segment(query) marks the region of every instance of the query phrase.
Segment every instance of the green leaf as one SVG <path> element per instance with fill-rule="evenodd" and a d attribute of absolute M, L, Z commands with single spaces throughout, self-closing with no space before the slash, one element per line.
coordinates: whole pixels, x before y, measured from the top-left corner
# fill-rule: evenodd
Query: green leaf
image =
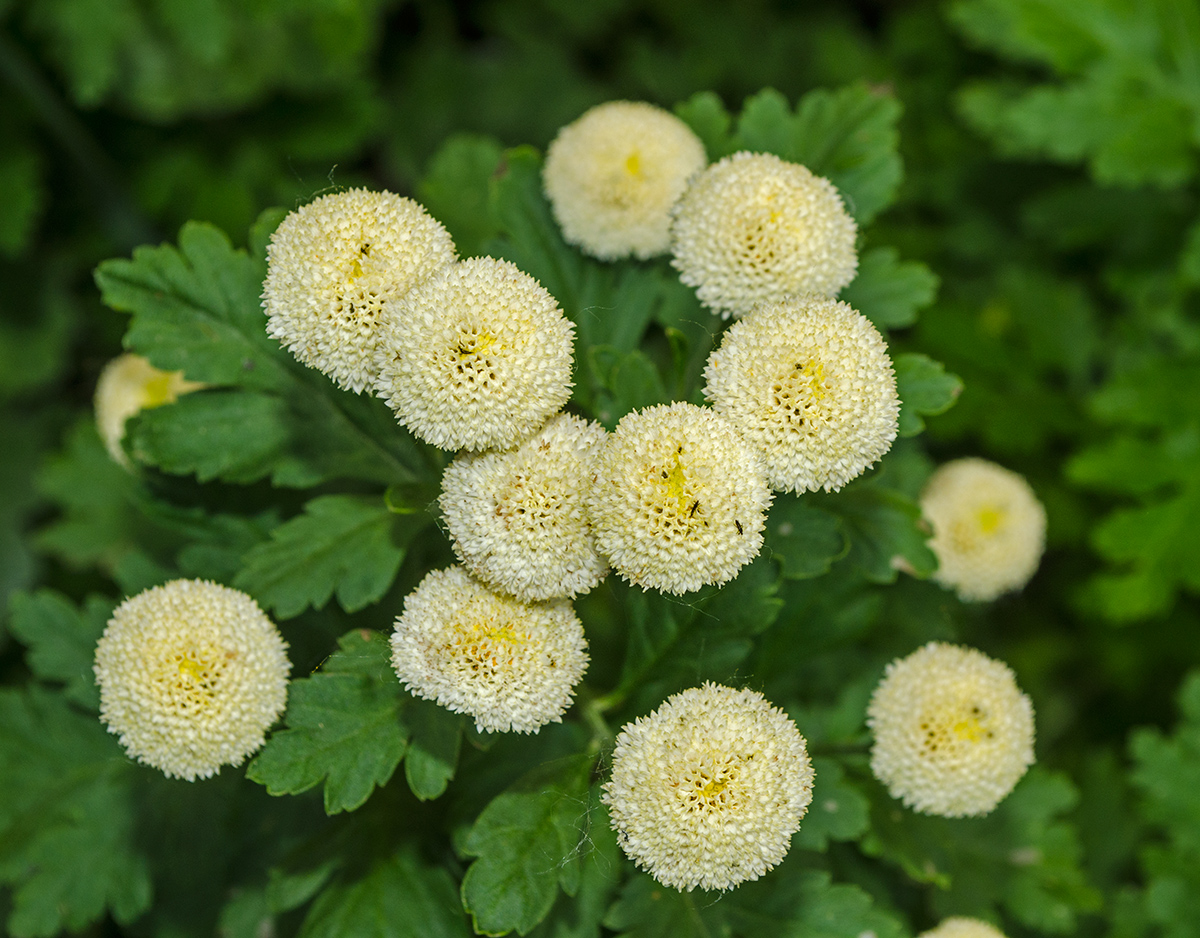
<path fill-rule="evenodd" d="M 129 924 L 151 905 L 151 882 L 147 861 L 136 845 L 137 807 L 128 783 L 130 764 L 94 716 L 85 716 L 71 710 L 62 698 L 35 687 L 24 693 L 9 689 L 0 690 L 0 761 L 7 767 L 0 775 L 0 881 L 13 887 L 13 902 L 7 931 L 16 938 L 54 935 L 65 929 L 77 932 L 109 913 L 121 924 Z"/>
<path fill-rule="evenodd" d="M 132 260 L 110 260 L 99 265 L 95 277 L 108 306 L 133 314 L 124 344 L 163 369 L 184 371 L 190 379 L 238 389 L 189 394 L 173 404 L 142 413 L 130 425 L 131 445 L 141 458 L 175 473 L 194 472 L 209 477 L 244 483 L 269 475 L 277 485 L 305 487 L 327 479 L 351 477 L 386 483 L 419 481 L 429 472 L 415 443 L 396 425 L 389 409 L 380 400 L 337 390 L 327 378 L 300 365 L 268 335 L 260 298 L 265 269 L 264 260 L 234 249 L 225 235 L 211 225 L 190 222 L 180 232 L 178 249 L 169 245 L 136 249 Z"/>
<path fill-rule="evenodd" d="M 28 648 L 27 659 L 31 671 L 41 680 L 65 683 L 64 697 L 93 711 L 99 709 L 99 695 L 92 668 L 96 645 L 114 608 L 114 603 L 95 596 L 89 597 L 80 609 L 63 596 L 50 590 L 42 590 L 31 594 L 17 594 L 11 599 L 9 631 Z"/>
<path fill-rule="evenodd" d="M 484 242 L 498 234 L 498 227 L 489 211 L 489 183 L 503 157 L 503 148 L 494 138 L 472 134 L 455 134 L 446 139 L 430 161 L 426 175 L 418 187 L 418 197 L 432 215 L 444 224 L 453 237 L 460 255 L 466 257 L 482 254 Z"/>
<path fill-rule="evenodd" d="M 1075 826 L 1064 817 L 1075 805 L 1079 796 L 1066 776 L 1034 767 L 990 815 L 982 818 L 949 819 L 919 815 L 903 808 L 881 790 L 872 795 L 872 831 L 861 841 L 865 851 L 897 864 L 915 881 L 934 884 L 933 903 L 937 916 L 986 914 L 997 919 L 1000 907 L 1029 927 L 1056 934 L 1074 931 L 1079 915 L 1097 910 L 1101 896 L 1090 886 L 1080 864 L 1082 852 Z"/>
<path fill-rule="evenodd" d="M 375 862 L 361 878 L 336 882 L 321 893 L 311 907 L 300 930 L 301 938 L 462 938 L 471 935 L 451 878 L 445 870 L 423 864 L 410 849 L 403 849 L 395 855 Z"/>
<path fill-rule="evenodd" d="M 954 404 L 962 390 L 962 381 L 955 375 L 947 373 L 943 365 L 920 353 L 904 353 L 894 358 L 898 394 L 902 403 L 899 419 L 899 436 L 913 436 L 923 431 L 925 427 L 923 417 L 936 415 L 946 411 Z"/>
<path fill-rule="evenodd" d="M 840 298 L 868 318 L 880 331 L 911 326 L 917 319 L 917 311 L 933 303 L 940 281 L 925 264 L 914 261 L 900 261 L 897 250 L 888 246 L 867 250 L 860 255 L 858 271 L 853 281 L 841 291 Z"/>
<path fill-rule="evenodd" d="M 814 783 L 813 800 L 792 842 L 793 847 L 822 851 L 826 851 L 829 841 L 856 840 L 869 829 L 869 801 L 859 788 L 847 779 L 841 765 L 833 759 L 816 757 L 813 761 L 815 779 Z"/>
<path fill-rule="evenodd" d="M 6 207 L 0 218 L 0 256 L 17 257 L 27 248 L 46 197 L 45 189 L 42 183 L 37 151 L 28 147 L 20 147 L 0 152 L 0 203 Z"/>
<path fill-rule="evenodd" d="M 291 682 L 285 720 L 287 728 L 274 732 L 246 770 L 247 777 L 265 786 L 271 795 L 299 794 L 324 782 L 324 804 L 327 815 L 356 809 L 367 801 L 375 787 L 387 784 L 405 753 L 409 732 L 401 717 L 407 695 L 402 691 L 390 664 L 390 648 L 385 635 L 365 630 L 353 630 L 339 639 L 339 649 L 314 676 Z"/>
<path fill-rule="evenodd" d="M 330 494 L 308 501 L 303 513 L 274 529 L 270 541 L 255 546 L 245 555 L 244 564 L 234 583 L 284 619 L 298 615 L 310 606 L 321 609 L 335 593 L 339 604 L 346 612 L 355 612 L 379 600 L 390 587 L 403 559 L 408 543 L 430 518 L 424 514 L 395 515 L 380 498 Z"/>
<path fill-rule="evenodd" d="M 738 934 L 751 938 L 777 938 L 782 935 L 809 938 L 858 938 L 866 933 L 880 938 L 899 938 L 905 932 L 896 915 L 875 908 L 870 895 L 855 884 L 833 883 L 829 874 L 821 871 L 785 868 L 755 882 L 745 884 L 733 894 L 728 917 Z"/>
<path fill-rule="evenodd" d="M 618 899 L 609 909 L 604 918 L 604 926 L 617 932 L 620 938 L 710 938 L 717 935 L 728 935 L 725 905 L 703 891 L 685 892 L 662 886 L 645 874 L 638 873 L 628 880 Z"/>
<path fill-rule="evenodd" d="M 587 361 L 594 381 L 598 389 L 592 407 L 594 418 L 611 431 L 624 416 L 633 411 L 657 404 L 667 402 L 667 392 L 661 376 L 649 358 L 639 348 L 624 354 L 609 346 L 593 346 L 588 349 Z"/>
<path fill-rule="evenodd" d="M 860 227 L 867 224 L 893 201 L 903 173 L 898 150 L 897 123 L 902 109 L 891 94 L 874 90 L 861 82 L 833 91 L 813 90 L 800 99 L 793 116 L 783 95 L 770 88 L 747 99 L 737 124 L 733 148 L 774 153 L 782 158 L 805 165 L 814 173 L 827 178 L 836 186 Z"/>
<path fill-rule="evenodd" d="M 890 583 L 896 580 L 899 570 L 904 569 L 919 577 L 927 577 L 937 568 L 936 558 L 926 543 L 929 533 L 923 520 L 919 506 L 910 498 L 897 491 L 870 484 L 853 483 L 835 495 L 822 497 L 818 504 L 839 517 L 851 541 L 847 562 L 858 568 L 873 583 Z"/>
<path fill-rule="evenodd" d="M 675 114 L 688 125 L 704 144 L 710 161 L 716 161 L 733 151 L 729 133 L 733 120 L 717 95 L 710 91 L 696 93 L 685 101 L 676 105 L 674 109 Z"/>
<path fill-rule="evenodd" d="M 410 727 L 411 736 L 405 758 L 405 773 L 410 789 L 422 801 L 436 799 L 442 795 L 455 774 L 466 720 L 462 714 L 454 713 L 432 702 L 415 698 L 406 705 L 405 722 Z"/>
<path fill-rule="evenodd" d="M 819 576 L 827 572 L 833 563 L 844 556 L 849 549 L 849 543 L 838 517 L 824 510 L 808 506 L 802 498 L 786 495 L 777 496 L 768 518 L 765 547 L 773 558 L 780 562 L 784 576 L 790 579 L 804 579 Z"/>
<path fill-rule="evenodd" d="M 462 884 L 463 905 L 471 915 L 476 932 L 500 936 L 514 930 L 525 936 L 549 913 L 560 888 L 569 895 L 575 894 L 581 882 L 581 856 L 588 819 L 588 780 L 594 764 L 593 756 L 575 756 L 544 764 L 529 772 L 487 806 L 463 838 L 459 847 L 465 855 L 479 858 L 469 868 Z"/>

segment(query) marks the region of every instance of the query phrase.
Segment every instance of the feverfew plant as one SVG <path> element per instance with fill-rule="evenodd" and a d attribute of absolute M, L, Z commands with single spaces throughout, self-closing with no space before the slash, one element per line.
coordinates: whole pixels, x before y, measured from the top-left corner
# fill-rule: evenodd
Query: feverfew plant
<path fill-rule="evenodd" d="M 136 809 L 180 800 L 226 836 L 209 923 L 223 934 L 771 935 L 815 929 L 897 938 L 914 930 L 907 911 L 875 885 L 888 878 L 979 915 L 1065 932 L 1093 901 L 1066 822 L 1072 791 L 1059 775 L 1033 770 L 1033 710 L 1006 666 L 976 653 L 945 682 L 921 672 L 915 689 L 899 680 L 911 660 L 965 614 L 930 578 L 938 565 L 917 498 L 934 465 L 921 438 L 924 420 L 952 406 L 960 384 L 899 332 L 931 298 L 928 270 L 870 242 L 899 181 L 895 102 L 883 90 L 854 86 L 788 104 L 764 91 L 732 116 L 708 93 L 681 103 L 667 123 L 703 142 L 706 172 L 681 159 L 679 198 L 668 210 L 671 257 L 636 239 L 619 249 L 559 225 L 553 173 L 536 150 L 453 141 L 434 158 L 424 205 L 362 188 L 323 195 L 291 212 L 264 211 L 242 251 L 211 225 L 187 224 L 177 241 L 102 264 L 96 276 L 107 304 L 130 315 L 125 345 L 196 389 L 128 419 L 125 450 L 138 461 L 117 477 L 91 427 L 80 429 L 68 459 L 94 468 L 128 506 L 124 553 L 96 558 L 113 595 L 76 606 L 54 593 L 25 597 L 15 626 L 38 678 L 65 683 L 68 703 L 35 691 L 3 700 L 15 733 L 76 739 L 37 756 L 39 778 L 87 766 L 56 830 L 66 837 L 113 818 L 104 894 L 21 932 L 40 935 L 105 917 L 170 934 L 169 883 L 147 870 L 185 822 Z M 251 652 L 191 637 L 212 615 L 184 608 L 139 644 L 106 625 L 179 583 L 237 596 L 279 624 L 272 675 L 295 663 L 283 713 L 283 687 L 232 682 Z M 38 897 L 48 890 L 36 858 L 54 839 L 33 845 L 3 875 Z M 244 701 L 234 742 L 199 745 L 223 700 Z M 491 233 L 461 261 L 448 239 L 478 205 L 487 214 L 461 236 Z M 888 791 L 920 812 L 990 816 L 985 834 L 907 810 Z M 967 843 L 981 835 L 988 848 L 926 858 L 930 842 Z M 650 144 L 615 164 L 632 177 L 651 172 Z M 163 718 L 143 703 L 161 691 L 185 700 Z M 94 658 L 102 695 L 84 675 Z M 621 226 L 597 212 L 604 234 Z"/>

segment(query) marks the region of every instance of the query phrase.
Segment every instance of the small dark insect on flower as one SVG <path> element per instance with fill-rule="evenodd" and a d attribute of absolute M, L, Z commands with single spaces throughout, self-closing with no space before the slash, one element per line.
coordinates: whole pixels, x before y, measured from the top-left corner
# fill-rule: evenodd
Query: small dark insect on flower
<path fill-rule="evenodd" d="M 693 502 L 693 503 L 689 511 L 689 518 L 694 517 L 695 514 L 700 504 L 698 499 Z"/>
<path fill-rule="evenodd" d="M 740 521 L 735 519 L 735 525 L 739 535 L 743 535 L 744 531 L 743 532 L 743 527 Z"/>

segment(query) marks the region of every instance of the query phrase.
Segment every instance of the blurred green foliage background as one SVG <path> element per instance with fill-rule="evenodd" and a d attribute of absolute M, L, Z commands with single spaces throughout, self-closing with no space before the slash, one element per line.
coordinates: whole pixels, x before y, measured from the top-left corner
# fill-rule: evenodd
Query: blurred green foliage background
<path fill-rule="evenodd" d="M 1057 911 L 1018 913 L 1024 928 L 1119 936 L 1200 934 L 1200 685 L 1186 674 L 1200 665 L 1200 266 L 1200 8 L 1191 0 L 814 0 L 810 3 L 624 0 L 0 0 L 0 597 L 46 585 L 77 599 L 138 578 L 122 566 L 122 538 L 179 538 L 183 518 L 159 518 L 148 536 L 127 476 L 79 439 L 99 369 L 119 350 L 127 319 L 102 305 L 91 275 L 97 263 L 146 242 L 173 241 L 185 220 L 211 221 L 239 245 L 263 208 L 292 208 L 332 188 L 369 184 L 426 200 L 436 216 L 449 160 L 527 143 L 542 150 L 558 129 L 593 104 L 620 97 L 671 106 L 709 89 L 732 111 L 765 86 L 794 101 L 810 89 L 859 82 L 897 99 L 904 174 L 897 201 L 872 225 L 870 238 L 930 267 L 941 281 L 936 300 L 892 344 L 931 355 L 964 380 L 957 406 L 927 421 L 926 443 L 934 460 L 979 454 L 1025 474 L 1049 509 L 1049 550 L 1037 578 L 1020 596 L 946 613 L 945 630 L 1011 663 L 1037 704 L 1040 759 L 1063 776 L 1047 775 L 1021 822 L 1064 851 Z M 858 853 L 838 846 L 834 866 L 893 908 L 923 908 L 908 892 L 922 877 L 915 859 L 905 879 L 873 882 L 860 868 L 865 854 L 902 860 L 935 850 L 941 834 L 932 821 L 890 844 L 884 817 Z M 908 651 L 910 610 L 935 608 L 928 586 L 903 579 L 869 615 L 878 625 L 873 653 Z M 791 583 L 785 602 L 852 635 L 856 611 L 837 606 L 836 581 Z M 29 679 L 23 649 L 0 627 L 0 678 L 14 686 Z M 463 254 L 495 232 L 456 201 Z M 636 896 L 627 896 L 611 927 L 637 919 Z M 221 488 L 199 499 L 247 503 L 247 496 Z M 222 531 L 231 544 L 262 534 Z"/>

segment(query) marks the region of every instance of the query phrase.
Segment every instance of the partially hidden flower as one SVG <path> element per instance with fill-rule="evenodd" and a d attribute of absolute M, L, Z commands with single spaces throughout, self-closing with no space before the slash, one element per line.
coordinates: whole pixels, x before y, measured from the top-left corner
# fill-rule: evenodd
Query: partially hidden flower
<path fill-rule="evenodd" d="M 276 628 L 251 597 L 231 588 L 202 580 L 175 580 L 134 595 L 116 608 L 96 648 L 94 671 L 101 695 L 100 714 L 110 733 L 116 734 L 129 755 L 171 776 L 191 780 L 210 777 L 224 765 L 237 766 L 263 744 L 265 732 L 285 709 L 289 668 L 285 643 Z"/>
<path fill-rule="evenodd" d="M 574 122 L 562 128 L 548 149 L 543 170 L 543 183 L 555 217 L 566 241 L 601 259 L 611 260 L 632 255 L 644 259 L 667 252 L 669 245 L 670 209 L 683 193 L 690 178 L 705 167 L 707 160 L 703 143 L 683 121 L 663 109 L 641 102 L 613 101 L 592 108 Z"/>
<path fill-rule="evenodd" d="M 392 407 L 401 423 L 426 442 L 446 450 L 508 449 L 520 443 L 563 407 L 570 395 L 574 325 L 564 316 L 556 300 L 536 280 L 506 261 L 480 256 L 451 265 L 392 307 L 380 342 L 377 392 Z"/>
<path fill-rule="evenodd" d="M 917 938 L 1005 938 L 1004 934 L 994 926 L 984 921 L 973 918 L 956 916 L 944 919 L 934 928 L 921 933 Z"/>
<path fill-rule="evenodd" d="M 94 408 L 98 432 L 110 456 L 123 467 L 130 468 L 130 462 L 122 446 L 127 420 L 138 412 L 175 402 L 179 396 L 204 388 L 204 384 L 186 379 L 181 371 L 164 371 L 154 367 L 145 357 L 127 352 L 109 361 L 101 371 L 94 394 Z"/>
<path fill-rule="evenodd" d="M 731 327 L 707 362 L 705 397 L 762 456 L 770 486 L 777 491 L 836 491 L 886 454 L 897 434 L 900 405 L 894 371 L 885 342 L 870 321 L 845 303 L 811 295 L 763 305 Z"/>
<path fill-rule="evenodd" d="M 974 649 L 932 641 L 906 657 L 890 663 L 868 706 L 868 724 L 874 736 L 870 768 L 892 795 L 920 813 L 952 817 L 988 814 L 1013 788 L 1034 761 L 1034 717 L 1030 699 L 1019 690 L 1010 667 Z"/>
<path fill-rule="evenodd" d="M 392 662 L 400 681 L 416 696 L 432 700 L 452 711 L 471 715 L 479 731 L 535 733 L 548 722 L 559 722 L 589 661 L 582 626 L 566 600 L 529 605 L 490 591 L 458 566 L 430 572 L 407 598 L 391 640 Z"/>
<path fill-rule="evenodd" d="M 588 513 L 598 548 L 620 575 L 634 585 L 679 594 L 732 579 L 742 567 L 757 556 L 762 545 L 765 516 L 772 499 L 758 453 L 737 434 L 731 424 L 709 409 L 678 401 L 627 414 L 601 448 L 593 464 L 593 482 L 588 491 Z"/>
<path fill-rule="evenodd" d="M 585 509 L 585 492 L 590 479 L 592 460 L 607 436 L 602 426 L 562 413 L 516 450 L 459 455 L 444 471 L 440 504 L 457 556 L 474 575 L 495 590 L 511 594 L 524 603 L 571 596 L 590 591 L 608 574 L 608 562 L 598 554 Z"/>
<path fill-rule="evenodd" d="M 453 241 L 442 225 L 415 201 L 387 192 L 356 189 L 323 196 L 287 215 L 271 237 L 268 249 L 268 270 L 262 294 L 268 334 L 280 341 L 299 361 L 328 375 L 338 386 L 358 392 L 373 386 L 376 376 L 376 346 L 387 303 L 397 299 L 456 259 Z"/>
<path fill-rule="evenodd" d="M 782 861 L 811 801 L 814 775 L 803 737 L 788 716 L 756 692 L 707 683 L 671 696 L 654 712 L 625 726 L 618 736 L 612 759 L 612 774 L 602 794 L 623 851 L 661 884 L 681 890 L 725 890 L 759 877 Z"/>
<path fill-rule="evenodd" d="M 857 274 L 856 226 L 834 185 L 801 165 L 787 162 L 771 154 L 738 152 L 710 166 L 693 181 L 675 207 L 671 232 L 673 261 L 683 283 L 696 289 L 700 302 L 722 315 L 740 317 L 760 302 L 775 302 L 794 295 L 813 293 L 833 297 Z"/>
<path fill-rule="evenodd" d="M 921 511 L 932 527 L 933 536 L 928 543 L 940 562 L 933 578 L 966 601 L 988 601 L 1024 586 L 1037 570 L 1044 550 L 1047 518 L 1044 509 L 1024 477 L 994 463 L 976 458 L 963 458 L 944 464 L 929 479 L 920 498 Z"/>

